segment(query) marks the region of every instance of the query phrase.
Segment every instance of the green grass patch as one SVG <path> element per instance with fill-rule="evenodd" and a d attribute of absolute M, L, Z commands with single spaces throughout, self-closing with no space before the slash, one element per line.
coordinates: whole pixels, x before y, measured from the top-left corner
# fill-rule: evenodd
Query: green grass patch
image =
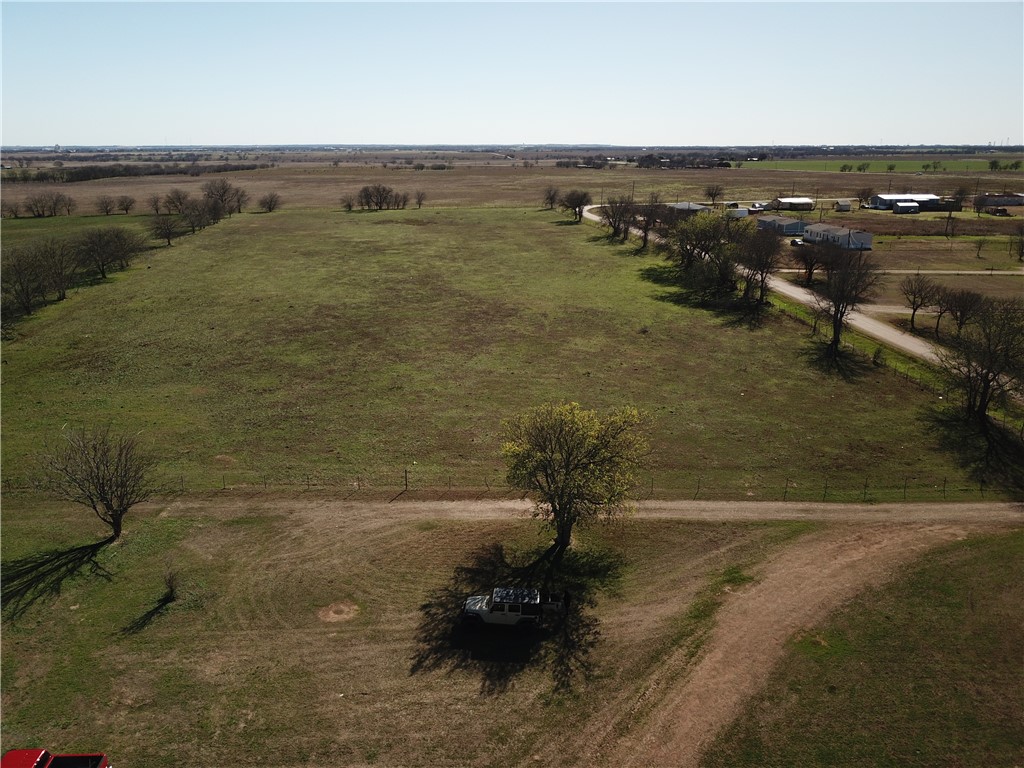
<path fill-rule="evenodd" d="M 407 469 L 411 487 L 500 487 L 503 475 L 498 449 L 501 419 L 546 400 L 574 400 L 599 409 L 633 403 L 654 416 L 652 487 L 661 494 L 752 498 L 780 498 L 788 476 L 800 488 L 820 487 L 827 476 L 869 477 L 872 487 L 898 489 L 907 475 L 958 481 L 966 477 L 923 426 L 921 417 L 934 403 L 915 387 L 873 370 L 849 381 L 810 366 L 801 324 L 773 314 L 757 329 L 675 302 L 672 289 L 643 279 L 645 269 L 661 264 L 658 257 L 606 242 L 597 227 L 563 226 L 564 216 L 530 209 L 425 209 L 351 215 L 320 210 L 237 216 L 149 255 L 144 263 L 43 310 L 19 326 L 17 338 L 4 344 L 5 477 L 16 485 L 28 481 L 34 453 L 65 424 L 103 424 L 139 433 L 162 457 L 164 474 L 181 491 L 209 490 L 237 484 L 403 488 Z"/>
<path fill-rule="evenodd" d="M 795 638 L 792 650 L 764 690 L 713 747 L 702 764 L 709 766 L 826 765 L 853 766 L 1016 765 L 1024 749 L 1019 723 L 1024 701 L 1020 684 L 1020 597 L 1024 583 L 1024 534 L 1019 532 L 967 540 L 931 553 L 909 567 L 890 585 L 864 593 L 826 624 Z"/>

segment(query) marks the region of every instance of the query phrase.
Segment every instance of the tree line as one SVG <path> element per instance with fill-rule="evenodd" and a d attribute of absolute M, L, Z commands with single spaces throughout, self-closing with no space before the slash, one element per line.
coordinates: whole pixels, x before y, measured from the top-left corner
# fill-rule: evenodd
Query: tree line
<path fill-rule="evenodd" d="M 267 163 L 224 163 L 204 166 L 196 163 L 185 165 L 174 163 L 166 165 L 159 163 L 114 163 L 101 165 L 88 165 L 68 167 L 58 166 L 33 170 L 27 167 L 3 171 L 2 181 L 6 183 L 72 183 L 110 178 L 173 175 L 199 176 L 203 174 L 258 170 L 273 167 Z"/>
<path fill-rule="evenodd" d="M 111 271 L 127 269 L 135 258 L 147 248 L 145 236 L 136 230 L 119 226 L 107 226 L 90 229 L 74 237 L 64 239 L 52 237 L 26 245 L 4 248 L 0 270 L 0 290 L 5 324 L 13 318 L 31 314 L 34 309 L 50 300 L 63 301 L 69 289 L 79 282 L 91 279 L 106 279 Z M 174 189 L 164 195 L 151 195 L 146 202 L 153 213 L 145 229 L 151 236 L 170 245 L 174 239 L 189 232 L 193 234 L 235 213 L 241 213 L 250 199 L 249 193 L 224 179 L 216 179 L 203 184 L 199 198 L 184 190 Z M 108 215 L 115 207 L 127 214 L 137 205 L 131 196 L 112 197 L 103 196 L 97 200 L 97 210 Z M 272 212 L 281 206 L 279 193 L 271 192 L 261 197 L 257 203 L 263 212 Z M 73 210 L 65 199 L 63 205 Z"/>
<path fill-rule="evenodd" d="M 351 211 L 357 206 L 363 210 L 395 210 L 404 209 L 408 206 L 410 199 L 414 199 L 417 208 L 421 208 L 426 199 L 426 192 L 416 191 L 413 198 L 406 192 L 399 192 L 391 187 L 380 184 L 364 185 L 355 195 L 347 195 L 341 199 L 342 205 L 346 211 Z"/>
<path fill-rule="evenodd" d="M 645 248 L 651 228 L 657 227 L 667 260 L 673 265 L 673 281 L 700 304 L 758 306 L 766 304 L 770 279 L 782 264 L 782 239 L 774 232 L 758 229 L 753 218 L 731 219 L 706 211 L 675 220 L 654 194 L 640 204 L 625 196 L 610 198 L 602 208 L 603 222 L 610 228 L 610 237 L 624 242 L 632 232 L 641 231 Z M 940 370 L 952 389 L 962 394 L 963 414 L 989 436 L 990 406 L 1024 389 L 1024 298 L 994 299 L 970 290 L 945 287 L 920 274 L 901 280 L 900 289 L 912 311 L 910 325 L 914 331 L 917 311 L 930 306 L 936 313 L 935 336 L 945 315 L 953 321 L 953 332 L 940 353 Z M 805 244 L 793 251 L 804 272 L 802 281 L 815 289 L 817 317 L 826 320 L 832 331 L 825 353 L 832 359 L 839 357 L 846 320 L 855 308 L 874 298 L 885 276 L 870 252 L 844 249 L 832 243 Z M 551 186 L 545 191 L 545 204 L 552 209 L 557 202 L 581 218 L 573 206 L 585 199 L 589 205 L 589 195 L 577 189 L 561 197 Z M 823 274 L 823 279 L 815 281 L 815 273 Z"/>

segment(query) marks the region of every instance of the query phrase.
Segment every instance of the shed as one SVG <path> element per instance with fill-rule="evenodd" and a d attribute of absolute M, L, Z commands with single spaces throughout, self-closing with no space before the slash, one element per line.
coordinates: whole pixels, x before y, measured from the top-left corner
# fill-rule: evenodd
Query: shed
<path fill-rule="evenodd" d="M 726 218 L 734 219 L 747 217 L 749 214 L 749 209 L 742 207 L 735 207 L 733 208 L 728 208 L 725 212 Z"/>
<path fill-rule="evenodd" d="M 848 199 L 840 199 L 835 201 L 834 206 L 834 210 L 840 212 L 848 212 L 852 210 L 852 201 Z"/>
<path fill-rule="evenodd" d="M 920 212 L 920 206 L 917 202 L 907 201 L 897 201 L 893 203 L 892 209 L 895 214 L 915 214 Z"/>

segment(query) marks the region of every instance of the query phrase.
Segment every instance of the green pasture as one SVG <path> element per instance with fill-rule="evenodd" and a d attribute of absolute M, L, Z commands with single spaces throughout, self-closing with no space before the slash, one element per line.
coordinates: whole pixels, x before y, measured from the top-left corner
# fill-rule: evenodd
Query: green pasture
<path fill-rule="evenodd" d="M 1024 703 L 1020 681 L 1020 597 L 1024 582 L 1024 537 L 1018 533 L 968 540 L 928 554 L 887 586 L 867 591 L 822 626 L 809 629 L 793 641 L 789 654 L 763 689 L 705 757 L 704 767 L 738 768 L 783 765 L 866 765 L 896 768 L 943 765 L 1019 765 L 1024 749 L 1019 720 Z"/>
<path fill-rule="evenodd" d="M 161 456 L 164 472 L 179 490 L 200 490 L 240 484 L 404 486 L 406 469 L 411 487 L 496 487 L 503 478 L 498 442 L 502 418 L 546 400 L 574 400 L 598 409 L 633 403 L 654 416 L 651 491 L 668 494 L 777 498 L 782 492 L 819 498 L 825 483 L 861 498 L 864 485 L 877 490 L 909 487 L 929 496 L 940 484 L 973 489 L 968 468 L 947 452 L 929 422 L 939 399 L 866 364 L 840 375 L 822 369 L 803 323 L 771 313 L 759 327 L 680 304 L 659 256 L 636 254 L 634 245 L 610 245 L 597 227 L 567 225 L 563 215 L 533 210 L 427 209 L 374 213 L 299 211 L 239 216 L 150 252 L 129 270 L 40 311 L 21 324 L 3 351 L 5 481 L 18 485 L 30 481 L 33 455 L 65 425 L 110 424 L 136 433 Z"/>

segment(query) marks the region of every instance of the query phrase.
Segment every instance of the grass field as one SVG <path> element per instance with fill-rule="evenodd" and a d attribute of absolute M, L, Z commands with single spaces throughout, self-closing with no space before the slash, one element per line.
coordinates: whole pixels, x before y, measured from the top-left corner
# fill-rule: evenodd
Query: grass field
<path fill-rule="evenodd" d="M 34 455 L 66 425 L 114 424 L 156 451 L 170 493 L 130 513 L 122 540 L 99 553 L 97 565 L 3 626 L 3 746 L 40 745 L 73 752 L 103 745 L 119 767 L 194 765 L 594 765 L 595 755 L 640 731 L 706 647 L 723 604 L 764 577 L 768 564 L 842 528 L 826 501 L 1000 499 L 979 463 L 985 449 L 947 429 L 938 393 L 869 363 L 874 343 L 857 339 L 862 354 L 838 369 L 823 365 L 799 308 L 778 306 L 759 321 L 690 307 L 675 290 L 658 255 L 607 242 L 601 230 L 537 208 L 545 184 L 589 188 L 595 197 L 660 190 L 669 198 L 698 199 L 707 181 L 725 179 L 729 197 L 759 199 L 772 190 L 836 195 L 864 175 L 733 169 L 689 173 L 466 166 L 432 173 L 324 163 L 287 164 L 230 178 L 253 195 L 280 191 L 286 207 L 271 215 L 244 213 L 166 247 L 156 243 L 130 268 L 36 312 L 3 345 L 3 562 L 84 544 L 104 535 L 91 513 L 33 492 Z M 1019 680 L 1011 674 L 1020 627 L 1012 614 L 1022 583 L 1019 536 L 972 537 L 913 566 L 895 586 L 867 593 L 842 614 L 798 636 L 780 674 L 709 756 L 708 765 L 799 764 L 849 755 L 896 764 L 1012 764 L 1022 745 L 1006 713 L 1020 712 Z M 470 498 L 497 509 L 509 498 L 498 450 L 501 419 L 545 400 L 563 399 L 598 408 L 635 404 L 654 416 L 652 468 L 642 495 L 671 498 L 813 501 L 824 509 L 815 521 L 716 522 L 634 518 L 581 530 L 569 561 L 583 608 L 564 637 L 523 644 L 450 635 L 444 622 L 461 595 L 494 582 L 499 566 L 527 562 L 549 539 L 526 514 L 432 518 L 405 501 Z M 4 220 L 4 246 L 99 225 L 143 226 L 143 215 Z M 429 194 L 423 210 L 347 214 L 339 197 L 374 181 Z M 203 179 L 111 179 L 73 187 L 81 214 L 96 195 L 197 190 Z M 910 263 L 965 264 L 969 254 L 935 255 L 928 239 L 891 254 Z M 819 713 L 841 723 L 872 722 L 873 729 L 830 730 Z M 959 521 L 923 527 L 928 536 L 951 537 Z M 166 601 L 168 572 L 177 573 L 176 599 Z M 921 670 L 902 688 L 892 671 Z"/>
<path fill-rule="evenodd" d="M 940 401 L 881 370 L 862 368 L 846 379 L 820 370 L 804 326 L 777 314 L 756 328 L 679 304 L 673 288 L 661 284 L 661 260 L 607 243 L 595 227 L 566 225 L 562 215 L 528 209 L 433 209 L 366 214 L 300 211 L 238 216 L 150 255 L 106 284 L 85 288 L 30 318 L 4 350 L 5 478 L 23 483 L 30 476 L 32 454 L 65 424 L 104 423 L 136 432 L 161 455 L 167 476 L 186 491 L 245 483 L 401 486 L 408 468 L 412 486 L 498 486 L 503 476 L 497 449 L 501 419 L 542 401 L 566 399 L 601 408 L 631 403 L 650 411 L 655 421 L 652 485 L 657 493 L 740 497 L 819 496 L 827 482 L 835 493 L 902 488 L 932 496 L 940 484 L 967 488 L 970 471 L 944 449 L 927 416 Z"/>
<path fill-rule="evenodd" d="M 125 766 L 216 765 L 228 759 L 284 766 L 329 762 L 348 765 L 508 765 L 598 708 L 603 697 L 654 668 L 678 632 L 675 614 L 729 566 L 746 567 L 808 528 L 799 524 L 625 524 L 595 528 L 579 542 L 607 572 L 604 587 L 595 594 L 602 609 L 602 642 L 591 658 L 597 672 L 587 696 L 554 693 L 551 669 L 541 663 L 519 664 L 503 655 L 461 662 L 423 639 L 421 604 L 481 549 L 499 542 L 512 557 L 546 543 L 529 519 L 481 522 L 387 519 L 360 513 L 324 514 L 315 498 L 277 504 L 256 499 L 193 501 L 143 514 L 123 541 L 101 557 L 114 579 L 84 578 L 4 631 L 4 741 L 11 744 L 46 743 L 74 749 L 100 743 Z M 24 505 L 18 496 L 5 505 L 5 558 L 51 544 L 37 524 L 44 517 L 61 524 L 60 543 L 77 543 L 91 536 L 82 516 L 54 506 Z M 181 573 L 180 599 L 138 628 L 163 592 L 162 573 L 170 566 Z M 667 613 L 658 609 L 658 590 L 670 587 L 675 595 Z M 333 621 L 324 608 L 347 605 L 349 621 Z"/>
<path fill-rule="evenodd" d="M 867 765 L 896 768 L 943 765 L 1018 765 L 1024 752 L 1019 724 L 1022 710 L 1019 601 L 1024 585 L 1024 536 L 1017 534 L 966 541 L 930 554 L 885 587 L 866 592 L 828 623 L 795 637 L 789 654 L 765 689 L 710 752 L 704 765 L 725 768 L 759 767 L 770 765 Z"/>

